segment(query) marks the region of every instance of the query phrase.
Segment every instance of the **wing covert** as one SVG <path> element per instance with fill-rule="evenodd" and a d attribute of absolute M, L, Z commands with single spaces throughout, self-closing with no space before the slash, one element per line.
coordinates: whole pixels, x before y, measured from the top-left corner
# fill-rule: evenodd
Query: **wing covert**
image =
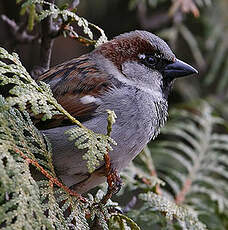
<path fill-rule="evenodd" d="M 43 81 L 50 85 L 54 96 L 61 105 L 73 116 L 80 121 L 85 121 L 89 119 L 93 116 L 96 109 L 99 105 L 99 97 L 111 88 L 111 83 L 108 77 L 108 74 L 100 70 L 99 69 L 94 61 L 89 58 L 88 55 L 82 55 L 82 56 L 63 63 L 52 68 L 48 71 L 39 77 L 37 81 Z M 44 125 L 44 129 L 70 124 L 68 120 L 62 115 L 56 115 L 52 119 L 48 121 L 42 125 L 40 121 L 38 127 L 42 129 Z"/>

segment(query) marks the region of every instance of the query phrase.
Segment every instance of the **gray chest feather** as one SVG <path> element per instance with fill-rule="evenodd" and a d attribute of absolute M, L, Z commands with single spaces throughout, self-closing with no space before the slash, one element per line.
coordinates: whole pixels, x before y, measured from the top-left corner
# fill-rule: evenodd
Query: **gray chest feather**
<path fill-rule="evenodd" d="M 167 102 L 162 100 L 157 102 L 151 96 L 138 90 L 132 91 L 126 90 L 121 91 L 120 89 L 114 97 L 108 95 L 103 103 L 98 107 L 97 116 L 96 116 L 83 124 L 88 128 L 98 133 L 107 133 L 107 114 L 106 109 L 114 110 L 117 115 L 117 119 L 112 131 L 111 136 L 118 144 L 117 146 L 113 146 L 113 150 L 109 153 L 111 158 L 112 166 L 118 170 L 123 169 L 143 148 L 151 139 L 156 137 L 159 132 L 161 126 L 163 126 L 166 120 L 167 114 Z M 48 137 L 52 143 L 53 149 L 53 156 L 54 164 L 59 173 L 59 176 L 69 185 L 74 184 L 76 180 L 80 180 L 76 175 L 83 175 L 87 173 L 86 161 L 82 159 L 83 152 L 78 150 L 74 145 L 74 142 L 70 142 L 64 134 L 64 131 L 72 127 L 60 127 L 43 131 Z"/>
<path fill-rule="evenodd" d="M 159 133 L 160 129 L 164 124 L 167 118 L 168 113 L 167 110 L 168 108 L 166 100 L 154 101 L 154 98 L 148 94 L 142 91 L 136 89 L 135 91 L 131 90 L 120 92 L 118 92 L 118 96 L 115 96 L 115 101 L 110 98 L 108 103 L 106 103 L 105 108 L 106 110 L 108 108 L 114 110 L 117 116 L 116 122 L 113 126 L 113 130 L 111 136 L 118 144 L 110 154 L 113 164 L 115 164 L 115 168 L 120 169 L 124 168 L 143 148 L 150 140 L 155 138 Z"/>

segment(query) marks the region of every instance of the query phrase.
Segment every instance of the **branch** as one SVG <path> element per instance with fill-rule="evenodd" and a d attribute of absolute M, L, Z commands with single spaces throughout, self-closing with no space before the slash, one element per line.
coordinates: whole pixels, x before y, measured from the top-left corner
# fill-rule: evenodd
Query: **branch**
<path fill-rule="evenodd" d="M 127 204 L 124 208 L 123 211 L 123 213 L 126 213 L 133 209 L 134 205 L 135 206 L 137 202 L 137 198 L 138 197 L 134 196 L 132 198 Z"/>
<path fill-rule="evenodd" d="M 72 39 L 76 40 L 83 44 L 87 46 L 91 45 L 95 45 L 95 41 L 79 36 L 75 33 L 73 27 L 69 26 L 70 20 L 68 22 L 64 22 L 61 18 L 56 22 L 53 21 L 53 17 L 51 16 L 44 18 L 41 22 L 41 32 L 39 32 L 35 35 L 30 35 L 27 31 L 26 24 L 28 23 L 24 23 L 19 26 L 16 22 L 10 19 L 7 16 L 3 15 L 1 17 L 3 21 L 7 24 L 10 29 L 10 31 L 15 42 L 14 45 L 20 43 L 29 43 L 40 38 L 41 38 L 40 51 L 40 58 L 38 66 L 34 66 L 31 72 L 31 75 L 35 80 L 42 74 L 50 68 L 50 64 L 52 51 L 54 40 L 56 38 L 65 32 L 66 32 L 68 36 Z M 50 5 L 54 4 L 56 0 L 46 0 L 42 6 L 44 10 L 49 10 Z M 74 12 L 76 8 L 80 1 L 78 0 L 73 0 L 69 6 L 68 10 Z"/>
<path fill-rule="evenodd" d="M 79 194 L 71 190 L 66 186 L 61 183 L 57 178 L 55 178 L 52 176 L 41 166 L 39 164 L 37 161 L 33 160 L 26 156 L 23 152 L 18 149 L 15 148 L 14 151 L 20 155 L 23 159 L 25 159 L 28 164 L 31 164 L 45 176 L 49 180 L 52 185 L 54 184 L 61 188 L 70 195 L 73 196 L 77 197 L 81 202 L 86 203 L 87 201 L 86 199 Z"/>
<path fill-rule="evenodd" d="M 32 77 L 35 79 L 41 74 L 47 70 L 49 69 L 51 56 L 54 37 L 56 37 L 61 33 L 57 33 L 59 29 L 57 25 L 53 25 L 52 17 L 49 17 L 45 19 L 41 22 L 41 34 L 38 33 L 34 35 L 31 35 L 27 32 L 25 24 L 17 25 L 17 23 L 13 20 L 9 19 L 6 15 L 1 15 L 1 19 L 6 23 L 9 28 L 9 30 L 12 35 L 13 40 L 17 43 L 21 44 L 26 43 L 30 43 L 36 40 L 41 36 L 40 60 L 40 62 L 39 66 L 35 66 L 31 72 Z M 53 3 L 56 1 L 54 0 L 47 0 L 51 3 Z M 44 6 L 44 8 L 46 7 L 48 6 Z"/>
<path fill-rule="evenodd" d="M 73 0 L 68 9 L 69 11 L 70 9 L 70 11 L 74 9 L 79 5 L 80 1 L 81 0 Z"/>
<path fill-rule="evenodd" d="M 121 187 L 122 183 L 120 176 L 118 174 L 117 170 L 112 168 L 109 153 L 108 153 L 104 155 L 105 167 L 105 175 L 107 179 L 108 187 L 107 193 L 104 196 L 100 202 L 102 204 L 106 204 L 109 199 L 111 199 L 114 194 L 118 193 Z"/>
<path fill-rule="evenodd" d="M 147 9 L 143 1 L 140 1 L 137 6 L 137 14 L 142 28 L 151 30 L 155 30 L 159 29 L 163 26 L 168 24 L 169 22 L 170 24 L 170 16 L 166 13 L 168 12 L 163 12 L 155 13 L 151 16 L 148 16 L 147 13 Z"/>
<path fill-rule="evenodd" d="M 62 24 L 62 25 L 59 31 L 58 30 L 58 34 L 53 34 L 54 37 L 57 36 L 62 33 L 65 32 L 67 33 L 68 37 L 74 40 L 78 41 L 82 44 L 86 46 L 95 45 L 96 42 L 93 40 L 86 38 L 82 36 L 80 36 L 75 32 L 73 27 L 69 25 L 65 24 Z"/>
<path fill-rule="evenodd" d="M 40 57 L 40 65 L 33 68 L 31 72 L 32 77 L 36 80 L 38 77 L 40 75 L 46 71 L 50 68 L 50 63 L 51 59 L 52 49 L 54 41 L 53 37 L 53 33 L 58 31 L 54 28 L 52 16 L 50 16 L 46 18 L 41 22 L 41 38 Z M 54 4 L 55 0 L 47 0 L 48 3 Z M 44 5 L 44 10 L 47 9 L 48 9 L 49 5 Z"/>
<path fill-rule="evenodd" d="M 176 195 L 175 199 L 175 203 L 179 205 L 180 204 L 184 202 L 186 194 L 188 193 L 190 189 L 192 184 L 192 180 L 189 178 L 187 178 L 180 192 Z"/>
<path fill-rule="evenodd" d="M 9 28 L 10 33 L 12 34 L 12 38 L 18 43 L 29 43 L 39 38 L 39 34 L 33 35 L 28 34 L 26 30 L 26 28 L 23 23 L 21 26 L 17 25 L 15 21 L 10 19 L 5 15 L 2 15 L 0 16 L 4 23 L 5 22 Z"/>

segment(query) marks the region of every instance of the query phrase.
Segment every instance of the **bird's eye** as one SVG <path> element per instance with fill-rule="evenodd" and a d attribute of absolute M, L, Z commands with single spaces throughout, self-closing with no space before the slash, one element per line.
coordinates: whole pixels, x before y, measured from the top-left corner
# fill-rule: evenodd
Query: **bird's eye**
<path fill-rule="evenodd" d="M 153 56 L 149 56 L 149 54 L 145 59 L 146 63 L 151 66 L 155 66 L 157 63 L 157 58 Z"/>
<path fill-rule="evenodd" d="M 160 70 L 162 68 L 163 64 L 163 60 L 160 54 L 158 54 L 154 53 L 156 54 L 141 54 L 138 56 L 142 63 L 148 67 L 153 69 L 157 69 Z"/>

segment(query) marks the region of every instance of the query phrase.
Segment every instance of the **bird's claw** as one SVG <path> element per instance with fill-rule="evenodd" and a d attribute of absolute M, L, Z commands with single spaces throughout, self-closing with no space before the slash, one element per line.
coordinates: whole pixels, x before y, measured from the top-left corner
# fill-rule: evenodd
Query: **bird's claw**
<path fill-rule="evenodd" d="M 105 154 L 104 158 L 105 162 L 105 171 L 107 179 L 108 186 L 108 190 L 106 195 L 103 197 L 102 202 L 102 203 L 106 203 L 108 199 L 109 199 L 113 196 L 111 195 L 117 194 L 120 190 L 122 185 L 122 181 L 116 169 L 113 169 L 111 166 L 110 158 L 109 154 Z"/>
<path fill-rule="evenodd" d="M 123 210 L 119 207 L 115 207 L 111 206 L 109 208 L 108 206 L 108 211 L 110 214 L 113 213 L 123 214 Z"/>
<path fill-rule="evenodd" d="M 109 174 L 107 176 L 108 190 L 112 192 L 112 194 L 117 194 L 120 190 L 122 185 L 122 181 L 116 169 L 112 169 L 111 167 Z"/>

